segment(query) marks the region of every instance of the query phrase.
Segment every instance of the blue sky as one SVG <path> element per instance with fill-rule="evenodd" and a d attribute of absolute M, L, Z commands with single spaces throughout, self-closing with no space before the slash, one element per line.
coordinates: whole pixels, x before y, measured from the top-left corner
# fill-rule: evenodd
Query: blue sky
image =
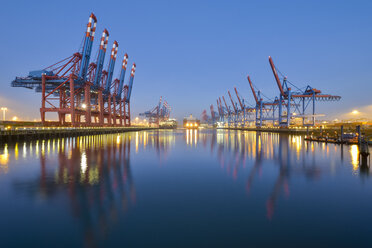
<path fill-rule="evenodd" d="M 255 85 L 267 96 L 273 97 L 279 94 L 268 61 L 268 56 L 272 56 L 277 67 L 300 87 L 310 84 L 324 92 L 343 96 L 340 102 L 318 103 L 318 113 L 325 113 L 331 116 L 371 105 L 372 82 L 370 75 L 372 64 L 372 28 L 372 1 L 183 1 L 36 1 L 4 1 L 0 10 L 0 25 L 3 33 L 0 43 L 2 54 L 0 61 L 0 106 L 6 106 L 10 109 L 9 116 L 16 115 L 30 118 L 39 117 L 40 95 L 30 90 L 10 87 L 10 82 L 17 76 L 27 75 L 30 70 L 41 69 L 78 51 L 91 11 L 98 17 L 97 32 L 92 54 L 96 55 L 99 37 L 105 27 L 110 31 L 109 48 L 115 38 L 119 43 L 118 62 L 126 51 L 129 55 L 129 63 L 137 62 L 137 68 L 131 100 L 132 111 L 134 116 L 155 106 L 161 94 L 173 108 L 173 115 L 179 119 L 191 113 L 199 116 L 203 109 L 209 109 L 209 104 L 215 104 L 217 96 L 225 95 L 236 86 L 247 102 L 254 103 L 245 75 L 250 75 Z M 120 72 L 119 62 L 113 75 L 118 77 Z"/>

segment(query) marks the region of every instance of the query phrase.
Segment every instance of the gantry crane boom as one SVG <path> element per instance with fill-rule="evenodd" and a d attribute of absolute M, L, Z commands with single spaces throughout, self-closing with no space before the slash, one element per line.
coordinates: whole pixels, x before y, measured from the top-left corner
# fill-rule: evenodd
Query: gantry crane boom
<path fill-rule="evenodd" d="M 285 92 L 284 91 L 281 83 L 276 69 L 272 59 L 270 55 L 269 58 L 269 62 L 274 75 L 276 81 L 279 89 L 282 96 L 286 96 Z"/>
<path fill-rule="evenodd" d="M 131 94 L 133 83 L 135 73 L 136 69 L 136 65 L 134 62 L 131 69 L 131 72 L 128 85 L 128 90 L 126 98 L 126 102 L 129 102 L 130 100 Z"/>
<path fill-rule="evenodd" d="M 230 111 L 226 102 L 224 96 L 222 96 L 226 109 L 229 114 L 230 112 Z"/>
<path fill-rule="evenodd" d="M 125 53 L 122 64 L 122 67 L 119 79 L 119 85 L 117 94 L 117 98 L 120 99 L 122 98 L 122 94 L 124 86 L 124 80 L 127 67 L 128 59 L 128 55 L 129 54 Z M 123 96 L 124 98 L 127 96 Z"/>
<path fill-rule="evenodd" d="M 224 113 L 222 103 L 221 97 L 219 97 L 219 102 L 221 110 L 222 116 Z M 225 110 L 228 111 L 228 109 Z"/>
<path fill-rule="evenodd" d="M 215 112 L 214 114 L 213 103 L 211 106 L 210 104 L 210 108 L 212 120 L 213 122 L 215 119 Z"/>
<path fill-rule="evenodd" d="M 103 32 L 100 43 L 98 59 L 97 60 L 97 64 L 96 71 L 93 83 L 94 86 L 99 87 L 100 85 L 102 74 L 102 73 L 104 62 L 107 46 L 109 35 L 108 31 L 105 29 Z"/>
<path fill-rule="evenodd" d="M 253 94 L 255 100 L 258 105 L 259 101 L 255 91 L 252 83 L 248 74 L 247 78 L 250 85 L 251 90 Z"/>
<path fill-rule="evenodd" d="M 218 99 L 216 101 L 217 103 L 217 107 L 219 115 L 221 115 L 221 112 Z"/>
<path fill-rule="evenodd" d="M 157 115 L 159 116 L 160 115 L 160 111 L 162 102 L 162 95 L 159 100 L 158 106 L 157 109 Z"/>
<path fill-rule="evenodd" d="M 239 103 L 241 107 L 242 112 L 244 110 L 244 106 L 238 94 L 236 87 L 234 87 L 235 92 L 238 99 Z"/>
<path fill-rule="evenodd" d="M 110 59 L 108 67 L 108 71 L 105 88 L 105 92 L 106 94 L 110 94 L 110 91 L 113 74 L 115 65 L 116 58 L 118 50 L 118 42 L 116 41 L 114 41 L 113 46 L 111 52 Z"/>
<path fill-rule="evenodd" d="M 229 90 L 228 93 L 228 94 L 230 98 L 231 102 L 233 106 L 234 112 L 237 113 L 237 109 L 235 105 L 231 95 Z"/>
<path fill-rule="evenodd" d="M 88 67 L 92 49 L 92 46 L 96 29 L 97 19 L 93 13 L 91 13 L 87 27 L 86 35 L 84 41 L 81 64 L 79 73 L 79 77 L 84 80 L 86 80 L 85 79 L 87 75 Z"/>

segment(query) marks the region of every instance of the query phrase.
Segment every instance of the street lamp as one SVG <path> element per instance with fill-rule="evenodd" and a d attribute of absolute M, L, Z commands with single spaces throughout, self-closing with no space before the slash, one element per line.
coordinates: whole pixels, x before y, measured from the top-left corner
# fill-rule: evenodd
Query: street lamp
<path fill-rule="evenodd" d="M 3 121 L 5 121 L 5 113 L 8 109 L 5 107 L 1 107 L 1 109 L 3 112 Z"/>
<path fill-rule="evenodd" d="M 12 121 L 17 121 L 18 117 L 16 116 L 15 115 L 12 119 Z"/>

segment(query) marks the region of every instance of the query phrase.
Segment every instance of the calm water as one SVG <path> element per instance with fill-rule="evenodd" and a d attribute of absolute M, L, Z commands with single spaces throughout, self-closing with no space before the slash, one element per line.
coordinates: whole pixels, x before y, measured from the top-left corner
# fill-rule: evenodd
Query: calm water
<path fill-rule="evenodd" d="M 120 135 L 94 136 L 0 145 L 0 247 L 103 247 L 250 247 L 277 246 L 300 247 L 372 247 L 372 180 L 369 169 L 359 166 L 357 146 L 344 146 L 329 144 L 307 143 L 301 137 L 266 133 L 203 130 L 195 131 L 178 130 L 127 133 Z"/>

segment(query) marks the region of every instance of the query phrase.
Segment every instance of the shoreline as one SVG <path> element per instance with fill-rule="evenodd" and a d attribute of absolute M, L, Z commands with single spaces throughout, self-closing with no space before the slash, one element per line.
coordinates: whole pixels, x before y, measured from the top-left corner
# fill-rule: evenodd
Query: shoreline
<path fill-rule="evenodd" d="M 118 127 L 96 128 L 91 127 L 87 128 L 52 128 L 44 127 L 46 128 L 32 129 L 14 130 L 0 131 L 0 143 L 4 143 L 18 141 L 35 140 L 55 138 L 73 137 L 82 136 L 92 135 L 109 134 L 119 133 L 140 131 L 153 130 L 159 130 L 159 128 L 149 127 Z"/>

